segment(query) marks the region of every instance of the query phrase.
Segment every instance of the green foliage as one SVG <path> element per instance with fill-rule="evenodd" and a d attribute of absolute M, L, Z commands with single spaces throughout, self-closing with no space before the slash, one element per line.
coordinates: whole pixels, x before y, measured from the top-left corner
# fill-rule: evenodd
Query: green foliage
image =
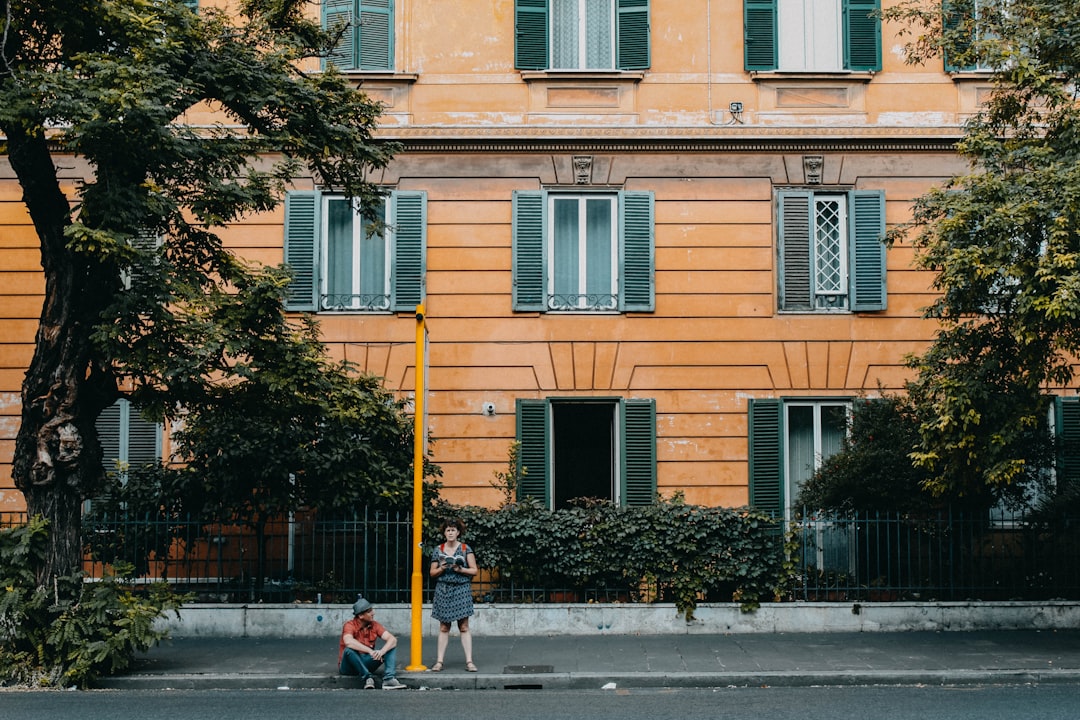
<path fill-rule="evenodd" d="M 946 505 L 959 509 L 984 510 L 1001 500 L 1014 509 L 1029 508 L 1033 499 L 1046 494 L 1048 478 L 1045 469 L 1053 466 L 1054 442 L 1044 423 L 1030 433 L 1022 434 L 1023 446 L 1016 449 L 1017 455 L 1025 459 L 1025 470 L 1010 485 L 995 488 L 984 485 L 972 487 L 961 494 L 954 488 L 937 488 L 929 471 L 912 460 L 912 452 L 920 442 L 918 410 L 907 397 L 888 395 L 881 398 L 856 403 L 852 412 L 849 432 L 838 452 L 825 459 L 815 473 L 802 487 L 795 503 L 796 507 L 845 513 L 885 511 L 917 516 Z"/>
<path fill-rule="evenodd" d="M 811 478 L 806 481 L 796 499 L 795 506 L 836 511 L 866 511 L 885 510 L 906 513 L 920 513 L 935 502 L 925 487 L 930 474 L 913 464 L 909 456 L 918 441 L 918 424 L 912 410 L 901 397 L 888 396 L 882 399 L 855 403 L 852 413 L 849 432 L 838 452 L 825 459 Z"/>
<path fill-rule="evenodd" d="M 501 493 L 503 506 L 512 503 L 517 497 L 520 481 L 527 474 L 527 469 L 520 463 L 520 451 L 521 445 L 520 441 L 513 441 L 510 445 L 507 452 L 507 470 L 494 471 L 494 478 L 490 481 L 490 485 Z"/>
<path fill-rule="evenodd" d="M 350 503 L 358 493 L 398 496 L 398 477 L 409 467 L 398 447 L 408 439 L 397 406 L 366 379 L 326 359 L 312 321 L 291 322 L 281 305 L 289 270 L 246 263 L 224 248 L 220 228 L 275 208 L 294 177 L 340 190 L 373 214 L 381 191 L 366 179 L 388 163 L 396 146 L 372 139 L 380 108 L 337 72 L 305 72 L 324 55 L 332 40 L 305 12 L 306 0 L 250 0 L 194 13 L 180 1 L 114 0 L 107 2 L 10 0 L 3 15 L 4 71 L 0 76 L 0 134 L 40 244 L 46 291 L 41 333 L 23 386 L 27 397 L 54 397 L 22 416 L 11 473 L 32 512 L 76 508 L 100 489 L 102 475 L 94 419 L 119 397 L 126 396 L 156 419 L 182 420 L 192 412 L 191 448 L 223 455 L 212 461 L 222 473 L 223 495 L 209 498 L 225 504 L 245 492 L 234 481 L 257 479 L 256 471 L 267 471 L 267 506 L 281 505 L 283 479 L 294 473 L 304 492 L 320 501 Z M 275 465 L 266 452 L 272 409 L 280 401 L 287 459 Z M 40 575 L 65 574 L 78 565 L 74 544 L 57 543 Z M 195 438 L 204 419 L 220 427 L 222 439 L 235 440 L 245 411 L 255 435 L 239 445 L 212 446 L 210 434 Z M 54 527 L 56 538 L 78 536 L 78 517 L 68 510 L 70 528 Z M 357 491 L 343 487 L 344 464 L 352 464 Z M 39 457 L 62 444 L 74 457 Z M 59 442 L 59 431 L 78 433 L 77 442 Z M 297 471 L 298 446 L 312 452 Z M 216 111 L 222 122 L 207 124 L 199 116 Z M 339 457 L 331 446 L 362 445 Z M 81 174 L 70 198 L 72 166 Z M 311 478 L 317 473 L 327 480 L 321 489 Z M 243 475 L 242 457 L 254 466 Z"/>
<path fill-rule="evenodd" d="M 608 501 L 584 500 L 565 509 L 550 512 L 531 497 L 496 509 L 437 505 L 429 512 L 436 517 L 461 517 L 467 526 L 466 541 L 475 548 L 480 567 L 498 569 L 500 578 L 524 586 L 547 588 L 607 588 L 639 597 L 644 586 L 658 587 L 689 620 L 702 597 L 721 595 L 740 603 L 747 612 L 757 607 L 762 600 L 771 599 L 782 582 L 783 552 L 776 526 L 767 517 L 749 509 L 709 508 L 687 504 L 679 497 L 640 507 L 620 507 Z M 427 532 L 436 543 L 438 534 Z"/>
<path fill-rule="evenodd" d="M 174 436 L 179 454 L 187 459 L 186 476 L 200 487 L 204 504 L 191 511 L 221 516 L 259 517 L 301 508 L 337 510 L 366 505 L 377 508 L 407 508 L 412 493 L 413 425 L 405 412 L 404 402 L 382 387 L 380 378 L 355 373 L 348 365 L 326 361 L 316 338 L 309 335 L 293 347 L 284 347 L 284 358 L 273 357 L 246 381 L 221 390 L 214 402 L 193 407 Z M 430 475 L 438 472 L 437 466 L 427 466 Z"/>
<path fill-rule="evenodd" d="M 51 587 L 36 585 L 33 567 L 41 563 L 47 535 L 45 522 L 35 517 L 25 526 L 0 531 L 0 685 L 13 684 L 47 687 L 86 686 L 102 675 L 113 674 L 130 666 L 136 652 L 144 651 L 167 636 L 167 631 L 155 628 L 155 621 L 178 609 L 184 598 L 176 596 L 164 583 L 143 586 L 138 593 L 116 576 L 107 576 L 96 582 L 85 582 L 81 573 L 55 578 Z"/>
<path fill-rule="evenodd" d="M 958 67 L 976 64 L 991 69 L 995 88 L 982 111 L 969 121 L 958 149 L 973 169 L 916 201 L 912 222 L 892 232 L 894 243 L 912 237 L 919 267 L 934 272 L 934 287 L 941 295 L 925 312 L 941 324 L 931 348 L 909 362 L 918 374 L 908 389 L 919 414 L 919 443 L 913 458 L 931 474 L 927 484 L 935 493 L 979 494 L 985 486 L 1004 488 L 1033 472 L 1022 452 L 1028 437 L 1040 428 L 1045 412 L 1044 389 L 1069 385 L 1074 376 L 1073 358 L 1080 349 L 1080 141 L 1080 110 L 1075 101 L 1074 79 L 1080 69 L 1080 6 L 1048 0 L 1014 3 L 979 3 L 978 15 L 972 0 L 951 0 L 947 3 L 907 2 L 885 10 L 884 19 L 900 22 L 913 39 L 906 47 L 909 61 L 919 63 L 945 54 Z"/>

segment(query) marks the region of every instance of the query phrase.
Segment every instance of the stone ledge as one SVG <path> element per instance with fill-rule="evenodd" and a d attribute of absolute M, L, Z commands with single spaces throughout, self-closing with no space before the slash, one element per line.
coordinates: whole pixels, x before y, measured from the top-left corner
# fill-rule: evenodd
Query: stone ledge
<path fill-rule="evenodd" d="M 1050 601 L 1042 602 L 961 602 L 769 603 L 751 613 L 742 613 L 737 604 L 700 604 L 691 622 L 678 615 L 673 604 L 477 604 L 470 628 L 478 634 L 492 636 L 525 636 L 627 634 L 771 633 L 1014 630 L 1059 630 L 1080 628 L 1080 602 Z M 173 616 L 160 623 L 175 637 L 306 637 L 335 632 L 352 613 L 348 605 L 287 604 L 223 605 L 188 605 L 181 610 L 179 619 Z M 389 627 L 408 629 L 412 623 L 409 604 L 376 605 L 378 620 Z M 439 626 L 429 615 L 430 607 L 425 604 L 422 615 L 422 634 L 434 637 Z"/>

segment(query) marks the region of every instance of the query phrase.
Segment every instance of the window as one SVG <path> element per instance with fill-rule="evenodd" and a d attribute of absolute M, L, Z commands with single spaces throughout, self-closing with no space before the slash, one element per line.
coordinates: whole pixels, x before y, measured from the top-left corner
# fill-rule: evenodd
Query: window
<path fill-rule="evenodd" d="M 513 307 L 520 311 L 652 311 L 654 306 L 653 195 L 647 192 L 587 193 L 545 191 L 517 191 L 513 199 Z"/>
<path fill-rule="evenodd" d="M 127 399 L 121 399 L 101 412 L 95 423 L 103 453 L 103 466 L 107 473 L 126 473 L 127 467 L 140 467 L 157 463 L 161 459 L 162 447 L 162 425 L 145 420 Z"/>
<path fill-rule="evenodd" d="M 391 71 L 394 66 L 394 45 L 393 41 L 394 19 L 394 0 L 323 0 L 323 28 L 341 33 L 340 39 L 325 61 L 331 63 L 339 70 Z"/>
<path fill-rule="evenodd" d="M 850 401 L 840 399 L 806 400 L 752 399 L 749 404 L 749 470 L 750 504 L 777 517 L 786 516 L 800 488 L 825 459 L 841 449 L 843 439 L 846 434 Z M 1059 451 L 1054 470 L 1054 483 L 1059 491 L 1069 484 L 1080 483 L 1080 397 L 1056 397 L 1053 404 L 1052 421 Z M 1009 517 L 1002 507 L 994 512 L 999 519 Z"/>
<path fill-rule="evenodd" d="M 161 251 L 165 241 L 162 236 L 145 229 L 128 239 L 129 245 L 137 251 L 138 257 L 133 264 L 122 269 L 120 273 L 121 282 L 125 290 L 130 290 L 148 281 L 153 273 L 146 273 L 147 269 L 159 268 L 163 259 Z"/>
<path fill-rule="evenodd" d="M 649 0 L 515 0 L 515 67 L 527 70 L 639 70 L 648 68 L 650 63 Z"/>
<path fill-rule="evenodd" d="M 778 192 L 778 247 L 779 309 L 787 311 L 825 311 L 832 310 L 877 311 L 886 309 L 884 194 L 878 191 L 823 192 L 804 190 L 784 190 Z"/>
<path fill-rule="evenodd" d="M 565 508 L 571 499 L 585 497 L 607 499 L 622 505 L 648 505 L 654 501 L 656 493 L 656 435 L 655 402 L 650 399 L 606 399 L 555 398 L 544 400 L 519 399 L 517 403 L 517 439 L 520 443 L 520 462 L 527 471 L 519 484 L 519 496 L 535 496 L 551 509 Z"/>
<path fill-rule="evenodd" d="M 1002 0 L 951 0 L 943 4 L 946 29 L 951 32 L 963 30 L 967 36 L 968 42 L 962 43 L 959 50 L 965 54 L 979 40 L 992 38 L 993 34 L 990 28 L 993 23 L 1000 22 L 1000 13 L 1006 3 Z M 994 69 L 984 58 L 959 67 L 946 53 L 945 60 L 945 68 L 947 72 L 988 72 Z"/>
<path fill-rule="evenodd" d="M 287 309 L 302 311 L 343 311 L 366 312 L 412 311 L 422 302 L 426 244 L 426 193 L 410 191 L 392 191 L 387 194 L 381 213 L 385 220 L 384 228 L 374 227 L 360 214 L 349 200 L 338 194 L 305 191 L 287 193 L 285 207 L 285 262 L 291 267 L 294 276 L 286 300 Z"/>
<path fill-rule="evenodd" d="M 1046 413 L 1025 443 L 1025 452 L 1029 453 L 1024 473 L 1007 487 L 998 487 L 993 490 L 999 496 L 996 505 L 990 509 L 989 517 L 994 526 L 1005 528 L 1014 527 L 1033 510 L 1052 500 L 1058 489 L 1063 489 L 1080 479 L 1080 449 L 1080 398 L 1049 397 Z"/>
<path fill-rule="evenodd" d="M 745 66 L 748 71 L 879 71 L 881 67 L 881 27 L 876 13 L 880 8 L 880 0 L 744 0 Z"/>
<path fill-rule="evenodd" d="M 777 517 L 789 515 L 790 505 L 803 485 L 828 457 L 840 450 L 847 432 L 850 401 L 843 399 L 817 400 L 795 400 L 755 399 L 750 401 L 750 501 L 752 505 Z"/>

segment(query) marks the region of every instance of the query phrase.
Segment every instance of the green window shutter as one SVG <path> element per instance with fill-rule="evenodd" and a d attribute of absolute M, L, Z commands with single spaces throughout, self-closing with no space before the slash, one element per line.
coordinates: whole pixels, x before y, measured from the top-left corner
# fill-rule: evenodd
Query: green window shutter
<path fill-rule="evenodd" d="M 359 40 L 359 69 L 364 70 L 393 70 L 393 31 L 394 27 L 393 0 L 361 0 L 360 5 L 360 23 L 356 33 Z"/>
<path fill-rule="evenodd" d="M 775 70 L 778 65 L 778 15 L 777 0 L 744 0 L 744 62 L 746 71 L 764 71 Z"/>
<path fill-rule="evenodd" d="M 956 33 L 966 22 L 970 22 L 970 16 L 966 16 L 958 3 L 945 2 L 943 5 L 944 27 L 946 34 Z M 976 69 L 976 64 L 971 64 L 960 66 L 956 65 L 950 57 L 950 53 L 946 51 L 943 56 L 945 72 L 951 72 L 970 71 Z M 954 44 L 960 53 L 968 52 L 973 36 L 963 41 L 954 40 Z"/>
<path fill-rule="evenodd" d="M 199 0 L 183 0 L 183 4 L 187 7 L 193 12 L 197 12 L 199 5 Z"/>
<path fill-rule="evenodd" d="M 339 70 L 352 70 L 357 69 L 356 47 L 358 34 L 358 21 L 353 15 L 355 0 L 323 0 L 323 14 L 322 18 L 323 28 L 331 32 L 342 32 L 339 41 L 324 60 L 324 66 L 331 63 Z M 349 26 L 341 30 L 344 25 Z"/>
<path fill-rule="evenodd" d="M 652 504 L 656 498 L 657 473 L 656 468 L 656 422 L 655 399 L 625 399 L 620 402 L 620 419 L 622 434 L 621 452 L 622 506 L 642 506 Z"/>
<path fill-rule="evenodd" d="M 779 274 L 779 307 L 783 310 L 813 310 L 811 265 L 811 212 L 812 192 L 791 190 L 778 192 Z"/>
<path fill-rule="evenodd" d="M 286 291 L 285 304 L 287 310 L 314 312 L 317 308 L 318 282 L 317 272 L 319 213 L 320 198 L 318 191 L 295 191 L 286 193 L 285 208 L 284 262 L 292 270 L 293 278 Z"/>
<path fill-rule="evenodd" d="M 650 0 L 617 0 L 617 68 L 624 70 L 644 70 L 650 66 L 650 23 L 649 18 Z"/>
<path fill-rule="evenodd" d="M 148 465 L 156 465 L 161 457 L 161 441 L 162 429 L 159 424 L 146 420 L 137 409 L 129 404 L 129 412 L 127 430 L 127 461 L 131 468 L 139 468 Z"/>
<path fill-rule="evenodd" d="M 519 452 L 520 465 L 524 472 L 518 485 L 518 498 L 531 496 L 541 501 L 545 507 L 550 507 L 551 501 L 549 490 L 548 473 L 550 462 L 548 434 L 550 406 L 546 400 L 518 399 L 516 403 L 517 420 L 516 439 L 520 443 Z"/>
<path fill-rule="evenodd" d="M 546 307 L 545 296 L 546 256 L 545 247 L 546 225 L 546 191 L 514 191 L 512 209 L 513 216 L 512 239 L 512 302 L 514 311 L 544 311 Z"/>
<path fill-rule="evenodd" d="M 106 473 L 114 473 L 117 469 L 117 462 L 122 460 L 121 449 L 121 400 L 102 410 L 95 422 L 95 426 L 101 447 L 103 467 Z"/>
<path fill-rule="evenodd" d="M 146 420 L 128 400 L 121 399 L 112 405 L 104 409 L 96 420 L 95 425 L 102 451 L 103 467 L 107 473 L 117 472 L 118 463 L 125 463 L 132 469 L 155 464 L 161 459 L 162 437 L 162 428 L 160 424 Z"/>
<path fill-rule="evenodd" d="M 392 286 L 391 306 L 396 311 L 412 311 L 423 302 L 425 281 L 426 249 L 426 193 L 422 191 L 394 191 L 390 198 L 391 216 L 387 221 L 393 229 L 394 255 L 391 280 Z"/>
<path fill-rule="evenodd" d="M 651 312 L 655 310 L 654 255 L 655 234 L 654 225 L 654 198 L 652 192 L 637 192 L 621 191 L 619 195 L 619 261 L 621 284 L 619 296 L 620 310 L 626 311 Z"/>
<path fill-rule="evenodd" d="M 515 68 L 525 70 L 543 70 L 549 67 L 548 42 L 548 0 L 515 0 Z"/>
<path fill-rule="evenodd" d="M 882 63 L 880 20 L 877 15 L 880 9 L 880 0 L 844 0 L 843 7 L 844 29 L 844 60 L 846 69 L 858 71 L 880 71 Z"/>
<path fill-rule="evenodd" d="M 853 191 L 850 196 L 849 232 L 850 283 L 850 309 L 854 311 L 881 311 L 887 308 L 885 228 L 885 200 L 883 191 Z"/>
<path fill-rule="evenodd" d="M 750 505 L 777 518 L 783 517 L 784 504 L 783 491 L 783 446 L 781 428 L 781 401 L 773 399 L 750 399 L 749 404 L 749 495 Z"/>
<path fill-rule="evenodd" d="M 1080 397 L 1056 397 L 1055 402 L 1056 432 L 1058 447 L 1057 487 L 1059 491 L 1071 485 L 1075 487 L 1080 481 Z"/>

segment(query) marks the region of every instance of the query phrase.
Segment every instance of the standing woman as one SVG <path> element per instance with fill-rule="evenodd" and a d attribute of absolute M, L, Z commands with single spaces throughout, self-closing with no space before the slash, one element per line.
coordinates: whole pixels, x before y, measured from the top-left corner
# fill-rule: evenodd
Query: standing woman
<path fill-rule="evenodd" d="M 445 541 L 433 550 L 430 568 L 430 576 L 437 579 L 432 606 L 432 617 L 440 622 L 440 630 L 437 641 L 437 660 L 431 669 L 435 673 L 443 670 L 445 653 L 449 642 L 449 633 L 453 622 L 457 621 L 468 672 L 476 672 L 477 668 L 472 659 L 472 642 L 469 630 L 469 617 L 474 614 L 471 587 L 471 578 L 479 573 L 474 553 L 468 545 L 461 541 L 465 531 L 464 523 L 459 519 L 447 519 L 439 526 Z"/>

